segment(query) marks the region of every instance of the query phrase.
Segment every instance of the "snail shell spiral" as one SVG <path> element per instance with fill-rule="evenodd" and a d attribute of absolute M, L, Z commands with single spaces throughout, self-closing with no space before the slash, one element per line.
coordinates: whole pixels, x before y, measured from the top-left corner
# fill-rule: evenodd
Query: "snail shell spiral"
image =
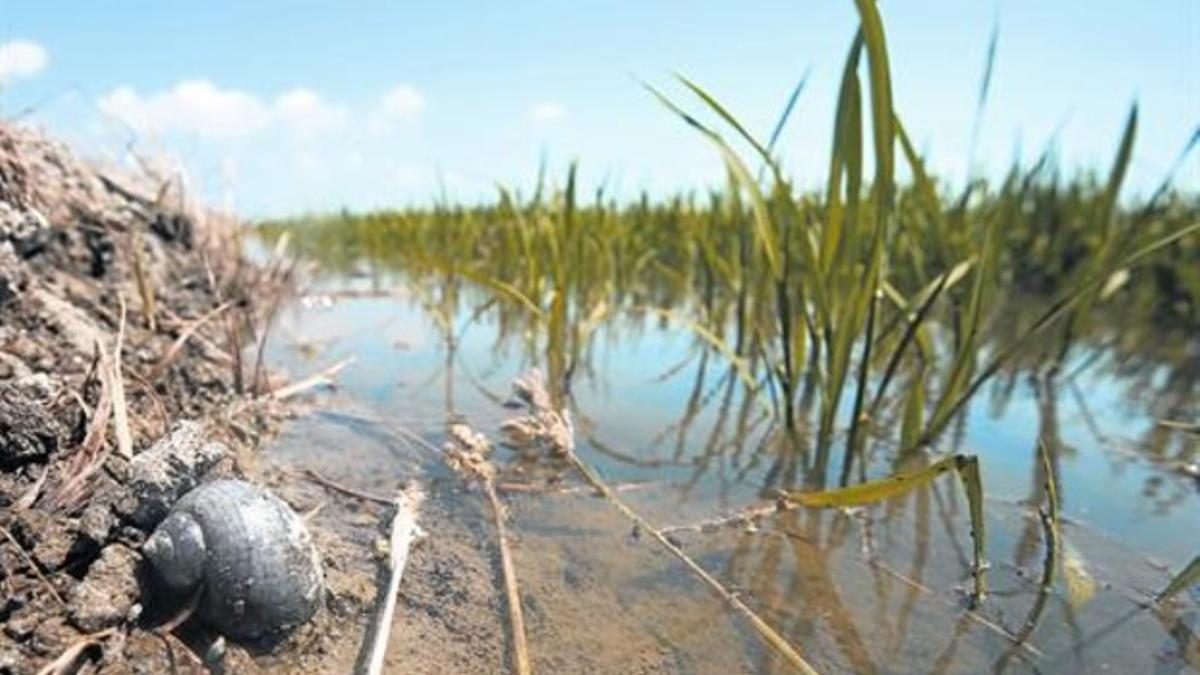
<path fill-rule="evenodd" d="M 313 617 L 323 598 L 323 580 L 319 555 L 301 518 L 282 500 L 254 485 L 238 480 L 219 480 L 202 485 L 180 499 L 143 546 L 143 552 L 164 584 L 178 593 L 201 591 L 198 615 L 208 625 L 235 639 L 250 639 L 281 634 Z"/>

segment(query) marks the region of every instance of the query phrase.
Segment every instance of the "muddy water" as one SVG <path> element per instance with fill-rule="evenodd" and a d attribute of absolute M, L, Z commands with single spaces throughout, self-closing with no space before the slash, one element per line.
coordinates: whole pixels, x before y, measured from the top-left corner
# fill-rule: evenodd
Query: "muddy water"
<path fill-rule="evenodd" d="M 1153 390 L 1168 374 L 1127 382 L 1112 368 L 1096 367 L 1068 379 L 1015 375 L 1011 386 L 983 394 L 939 446 L 979 455 L 983 470 L 991 596 L 976 612 L 966 609 L 971 553 L 966 499 L 952 474 L 908 496 L 856 511 L 796 511 L 766 519 L 756 527 L 674 533 L 687 551 L 783 633 L 821 673 L 1194 672 L 1199 662 L 1200 598 L 1193 594 L 1168 611 L 1143 609 L 1141 603 L 1200 550 L 1200 487 L 1186 466 L 1196 461 L 1197 437 L 1164 429 L 1154 420 Z M 511 379 L 539 361 L 524 339 L 484 316 L 451 316 L 457 339 L 452 350 L 428 307 L 397 285 L 384 297 L 330 297 L 324 290 L 367 287 L 362 279 L 327 279 L 281 315 L 272 338 L 272 361 L 297 376 L 348 356 L 357 360 L 340 375 L 338 392 L 314 397 L 316 411 L 285 437 L 295 450 L 291 460 L 363 489 L 385 491 L 414 476 L 428 484 L 427 524 L 431 537 L 415 555 L 401 597 L 390 662 L 395 672 L 500 672 L 507 662 L 507 636 L 492 532 L 478 494 L 462 488 L 433 455 L 405 443 L 397 429 L 410 430 L 439 445 L 447 416 L 461 417 L 494 437 Z M 598 330 L 572 380 L 572 404 L 580 423 L 580 456 L 611 483 L 632 485 L 621 497 L 661 526 L 699 522 L 761 502 L 771 488 L 834 485 L 841 460 L 780 431 L 715 355 L 706 356 L 692 335 L 651 321 L 625 317 Z M 741 620 L 604 502 L 584 493 L 509 494 L 515 551 L 536 672 L 682 673 L 789 672 Z M 1038 436 L 1056 438 L 1066 572 L 1039 610 L 1044 550 L 1041 525 L 1026 500 L 1040 501 L 1043 478 L 1035 444 Z M 507 482 L 579 484 L 565 467 L 523 461 L 503 448 L 497 452 Z M 874 445 L 867 478 L 921 461 L 898 458 L 883 439 Z M 1021 645 L 1011 639 L 1028 625 L 1032 631 Z"/>

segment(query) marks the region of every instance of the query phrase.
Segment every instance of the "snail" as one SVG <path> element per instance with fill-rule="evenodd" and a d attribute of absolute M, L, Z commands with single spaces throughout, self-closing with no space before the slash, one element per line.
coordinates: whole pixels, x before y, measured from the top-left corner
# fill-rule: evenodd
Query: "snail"
<path fill-rule="evenodd" d="M 207 625 L 234 639 L 252 639 L 280 635 L 311 618 L 323 599 L 323 581 L 319 555 L 301 518 L 284 502 L 261 488 L 239 480 L 219 480 L 204 484 L 183 496 L 144 544 L 142 551 L 165 586 L 176 594 L 199 593 L 198 615 Z"/>

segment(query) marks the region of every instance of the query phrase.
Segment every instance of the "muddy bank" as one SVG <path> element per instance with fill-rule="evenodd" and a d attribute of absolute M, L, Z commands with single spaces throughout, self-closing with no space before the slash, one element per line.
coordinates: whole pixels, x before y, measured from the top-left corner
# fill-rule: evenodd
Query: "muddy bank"
<path fill-rule="evenodd" d="M 273 304 L 282 301 L 290 272 L 273 259 L 257 267 L 243 262 L 235 223 L 191 206 L 177 181 L 150 173 L 133 175 L 99 169 L 74 157 L 66 148 L 28 130 L 0 122 L 0 673 L 16 675 L 41 672 L 135 673 L 237 671 L 310 669 L 344 633 L 335 626 L 355 622 L 371 602 L 370 556 L 354 580 L 341 571 L 339 539 L 317 532 L 335 590 L 314 624 L 272 645 L 227 645 L 191 621 L 179 622 L 187 610 L 157 597 L 140 546 L 174 500 L 200 482 L 222 475 L 265 481 L 250 454 L 284 414 L 276 394 L 289 390 L 283 377 L 269 375 L 258 360 Z"/>

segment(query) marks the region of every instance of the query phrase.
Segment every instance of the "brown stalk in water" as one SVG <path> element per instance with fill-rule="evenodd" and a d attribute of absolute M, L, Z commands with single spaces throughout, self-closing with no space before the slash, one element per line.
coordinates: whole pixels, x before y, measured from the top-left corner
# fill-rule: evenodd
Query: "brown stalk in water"
<path fill-rule="evenodd" d="M 491 448 L 486 438 L 466 424 L 454 423 L 448 428 L 449 439 L 443 448 L 449 464 L 464 477 L 481 483 L 491 511 L 498 538 L 506 597 L 509 610 L 513 649 L 513 668 L 520 675 L 530 675 L 532 671 L 525 633 L 525 625 L 518 584 L 512 557 L 506 525 L 506 511 L 496 490 L 496 468 L 487 458 Z"/>
<path fill-rule="evenodd" d="M 765 641 L 799 672 L 809 675 L 816 675 L 816 671 L 791 644 L 768 623 L 660 531 L 621 500 L 614 489 L 609 486 L 575 453 L 573 439 L 563 453 L 582 477 L 588 483 L 641 531 L 649 533 L 652 538 L 682 563 L 731 608 L 747 620 Z M 513 385 L 516 396 L 530 407 L 529 414 L 520 419 L 566 420 L 569 425 L 570 416 L 567 410 L 557 411 L 545 409 L 551 399 L 544 388 L 543 379 L 539 371 L 534 370 L 514 381 Z M 543 429 L 531 435 L 535 438 L 558 439 L 562 429 Z"/>

